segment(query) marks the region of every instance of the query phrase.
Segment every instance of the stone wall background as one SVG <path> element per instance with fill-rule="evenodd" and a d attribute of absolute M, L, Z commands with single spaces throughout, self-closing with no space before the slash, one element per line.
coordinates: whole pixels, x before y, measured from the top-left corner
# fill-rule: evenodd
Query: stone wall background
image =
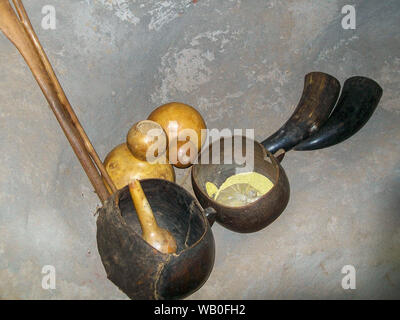
<path fill-rule="evenodd" d="M 348 2 L 340 0 L 323 1 L 311 0 L 225 0 L 221 1 L 201 0 L 131 0 L 24 0 L 25 5 L 40 39 L 73 106 L 102 159 L 112 147 L 122 142 L 131 124 L 145 118 L 158 105 L 171 101 L 181 101 L 199 108 L 209 128 L 254 128 L 259 141 L 272 133 L 291 115 L 301 94 L 304 75 L 311 71 L 323 71 L 335 76 L 342 82 L 353 74 L 372 77 L 383 87 L 384 93 L 378 108 L 368 124 L 350 140 L 329 149 L 312 152 L 289 152 L 283 164 L 291 184 L 291 199 L 283 215 L 265 230 L 249 235 L 235 234 L 217 225 L 213 227 L 217 251 L 214 269 L 207 283 L 190 298 L 203 299 L 273 299 L 400 298 L 400 100 L 398 94 L 400 83 L 400 2 L 395 1 L 356 0 L 357 30 L 343 30 L 341 8 Z M 16 49 L 1 34 L 0 46 L 0 299 L 126 299 L 125 295 L 107 280 L 96 246 L 94 213 L 99 202 L 31 74 Z M 58 28 L 54 31 L 41 29 L 42 7 L 49 4 L 56 7 Z M 341 268 L 349 263 L 357 269 L 357 290 L 343 290 Z M 42 266 L 55 265 L 57 272 L 57 290 L 42 290 Z"/>

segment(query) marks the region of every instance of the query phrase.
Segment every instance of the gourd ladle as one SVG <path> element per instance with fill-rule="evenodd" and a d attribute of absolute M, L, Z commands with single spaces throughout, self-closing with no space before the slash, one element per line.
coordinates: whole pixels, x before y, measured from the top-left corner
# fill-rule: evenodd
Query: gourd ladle
<path fill-rule="evenodd" d="M 33 29 L 21 0 L 13 0 L 15 11 L 8 0 L 0 0 L 0 29 L 17 48 L 26 61 L 90 181 L 103 205 L 98 211 L 97 228 L 97 241 L 99 253 L 109 279 L 132 299 L 170 299 L 183 298 L 200 288 L 208 278 L 214 264 L 215 246 L 210 226 L 213 221 L 213 213 L 202 209 L 193 196 L 177 184 L 162 179 L 148 179 L 142 181 L 142 186 L 160 226 L 172 232 L 177 241 L 178 249 L 176 254 L 163 254 L 152 247 L 142 239 L 140 227 L 128 188 L 116 189 L 77 118 L 69 102 Z M 107 190 L 106 183 L 112 192 L 112 196 Z"/>

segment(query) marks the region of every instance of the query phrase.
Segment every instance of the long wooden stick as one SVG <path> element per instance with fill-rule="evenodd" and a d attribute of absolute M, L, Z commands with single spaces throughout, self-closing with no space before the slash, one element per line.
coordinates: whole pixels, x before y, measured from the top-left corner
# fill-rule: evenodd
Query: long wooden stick
<path fill-rule="evenodd" d="M 30 37 L 37 50 L 46 69 L 57 91 L 59 97 L 70 116 L 74 125 L 80 134 L 87 150 L 106 181 L 113 194 L 117 190 L 113 182 L 109 176 L 91 142 L 70 104 L 63 89 L 60 84 L 57 77 L 41 44 L 31 24 L 28 16 L 21 0 L 13 0 L 14 5 L 21 21 L 26 31 Z"/>
<path fill-rule="evenodd" d="M 25 20 L 25 24 L 18 18 L 8 0 L 0 0 L 0 29 L 6 36 L 16 47 L 24 58 L 40 87 L 59 123 L 74 151 L 100 199 L 103 203 L 109 196 L 109 194 L 101 176 L 93 162 L 85 144 L 84 139 L 74 123 L 68 108 L 73 109 L 66 103 L 60 90 L 61 86 L 49 72 L 49 67 L 52 69 L 48 60 L 43 58 L 44 50 L 38 50 L 39 41 L 36 36 L 32 38 L 32 33 L 28 33 L 26 26 L 31 25 L 21 2 L 22 1 L 14 1 L 16 8 L 21 19 Z"/>

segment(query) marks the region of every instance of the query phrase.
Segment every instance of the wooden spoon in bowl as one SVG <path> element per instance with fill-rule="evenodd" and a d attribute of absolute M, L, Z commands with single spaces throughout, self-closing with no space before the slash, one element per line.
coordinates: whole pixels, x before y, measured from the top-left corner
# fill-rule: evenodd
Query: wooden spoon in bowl
<path fill-rule="evenodd" d="M 157 222 L 139 181 L 135 179 L 129 183 L 129 188 L 130 192 L 137 214 L 142 230 L 142 236 L 145 241 L 159 251 L 163 253 L 170 254 L 176 252 L 177 248 L 176 240 L 169 231 L 158 226 Z"/>

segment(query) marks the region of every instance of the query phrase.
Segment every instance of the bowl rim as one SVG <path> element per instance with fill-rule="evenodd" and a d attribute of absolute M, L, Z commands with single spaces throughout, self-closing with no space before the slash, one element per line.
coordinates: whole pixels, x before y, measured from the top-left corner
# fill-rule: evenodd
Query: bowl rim
<path fill-rule="evenodd" d="M 194 170 L 196 167 L 201 165 L 201 163 L 195 163 L 191 169 L 192 184 L 195 184 L 197 189 L 201 192 L 201 194 L 214 204 L 218 206 L 223 209 L 227 209 L 235 211 L 242 211 L 252 207 L 254 205 L 264 199 L 274 190 L 278 183 L 280 178 L 281 172 L 284 169 L 280 165 L 279 161 L 273 156 L 273 154 L 264 148 L 261 143 L 253 139 L 242 136 L 242 137 L 253 141 L 255 145 L 257 145 L 262 149 L 264 161 L 269 161 L 265 158 L 267 157 L 271 159 L 271 163 L 276 169 L 276 182 L 273 186 L 268 192 L 264 194 L 258 199 L 252 202 L 242 206 L 228 206 L 220 203 L 213 199 L 209 197 L 207 193 L 203 191 L 200 187 L 198 182 L 194 176 Z M 225 165 L 223 164 L 214 164 L 217 165 Z M 251 172 L 257 172 L 255 171 L 248 171 Z M 207 147 L 209 148 L 212 144 Z M 233 137 L 238 135 L 234 135 Z"/>
<path fill-rule="evenodd" d="M 184 192 L 192 198 L 196 204 L 196 206 L 200 209 L 201 215 L 202 220 L 204 228 L 203 232 L 199 239 L 191 245 L 183 249 L 178 252 L 169 254 L 161 252 L 146 242 L 141 235 L 134 231 L 125 220 L 123 216 L 119 205 L 120 197 L 124 191 L 128 186 L 124 186 L 112 195 L 113 206 L 118 210 L 118 218 L 122 224 L 130 230 L 137 235 L 141 242 L 145 244 L 149 248 L 157 251 L 157 253 L 165 257 L 172 256 L 178 257 L 185 252 L 193 248 L 199 244 L 205 237 L 209 228 L 212 233 L 211 227 L 205 214 L 203 208 L 200 204 L 195 196 L 194 196 L 187 190 L 178 184 L 174 182 L 168 180 L 156 178 L 147 178 L 139 180 L 141 183 L 145 181 L 155 181 L 163 183 L 171 184 L 180 189 L 184 190 Z"/>

